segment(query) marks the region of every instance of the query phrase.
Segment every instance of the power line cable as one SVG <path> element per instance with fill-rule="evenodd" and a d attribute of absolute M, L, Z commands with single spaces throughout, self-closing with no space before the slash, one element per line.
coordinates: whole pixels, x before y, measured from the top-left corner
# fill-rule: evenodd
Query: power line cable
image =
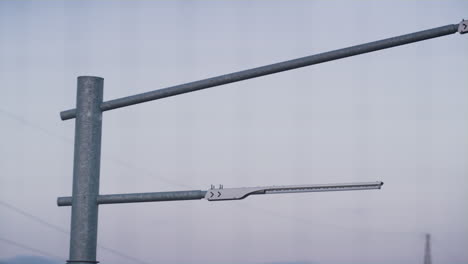
<path fill-rule="evenodd" d="M 70 233 L 66 229 L 50 223 L 42 219 L 23 210 L 10 204 L 0 200 L 0 205 L 1 205 L 17 213 L 33 220 L 43 225 L 62 233 L 66 234 Z"/>
<path fill-rule="evenodd" d="M 0 201 L 0 205 L 1 205 L 7 208 L 32 220 L 50 228 L 54 230 L 64 234 L 69 235 L 69 231 L 57 225 L 51 223 L 41 218 L 27 212 L 11 204 L 4 202 L 5 201 Z M 119 251 L 108 247 L 98 243 L 98 247 L 103 250 L 107 251 L 111 253 L 126 259 L 131 260 L 137 263 L 144 264 L 149 264 L 149 263 L 134 257 L 125 254 L 120 252 Z"/>
<path fill-rule="evenodd" d="M 35 248 L 29 246 L 12 240 L 2 237 L 0 237 L 0 241 L 2 241 L 5 243 L 21 248 L 25 249 L 29 251 L 37 253 L 41 255 L 46 256 L 50 258 L 55 259 L 62 261 L 65 259 L 65 258 L 57 256 L 58 255 L 51 254 L 39 249 Z"/>
<path fill-rule="evenodd" d="M 144 174 L 149 175 L 154 179 L 159 180 L 159 181 L 170 185 L 187 188 L 191 188 L 192 187 L 187 185 L 159 175 L 156 176 L 153 172 L 145 168 L 139 167 L 126 161 L 120 159 L 114 156 L 107 154 L 103 154 L 103 159 L 111 161 L 119 165 L 128 169 L 139 171 Z M 11 119 L 15 120 L 23 125 L 31 128 L 36 129 L 49 136 L 55 139 L 59 139 L 62 141 L 73 145 L 74 143 L 73 139 L 64 136 L 53 132 L 20 116 L 0 108 L 0 112 Z"/>
<path fill-rule="evenodd" d="M 10 118 L 20 123 L 25 126 L 36 129 L 49 136 L 56 139 L 60 139 L 62 141 L 73 144 L 73 140 L 72 139 L 59 134 L 53 132 L 47 129 L 24 118 L 20 116 L 3 109 L 0 108 L 0 113 L 1 113 Z"/>

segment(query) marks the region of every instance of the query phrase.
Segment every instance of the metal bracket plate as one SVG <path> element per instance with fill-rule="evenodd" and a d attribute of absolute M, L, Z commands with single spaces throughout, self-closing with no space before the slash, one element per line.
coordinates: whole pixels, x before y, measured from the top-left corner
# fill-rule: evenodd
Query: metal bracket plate
<path fill-rule="evenodd" d="M 212 201 L 235 200 L 243 199 L 249 195 L 260 194 L 272 194 L 287 193 L 310 192 L 344 191 L 359 190 L 363 190 L 380 189 L 384 182 L 362 182 L 360 183 L 329 184 L 305 185 L 272 186 L 262 187 L 254 187 L 232 188 L 223 188 L 222 185 L 218 188 L 214 188 L 214 186 L 206 192 L 205 199 Z"/>
<path fill-rule="evenodd" d="M 458 31 L 461 35 L 462 34 L 468 33 L 468 20 L 464 20 L 459 24 Z"/>

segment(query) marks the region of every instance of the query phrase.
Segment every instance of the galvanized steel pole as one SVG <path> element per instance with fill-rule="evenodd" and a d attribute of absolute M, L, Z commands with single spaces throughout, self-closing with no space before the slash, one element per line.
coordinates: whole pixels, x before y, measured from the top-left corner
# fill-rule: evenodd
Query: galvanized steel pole
<path fill-rule="evenodd" d="M 98 211 L 97 198 L 99 194 L 100 157 L 101 147 L 102 117 L 102 112 L 100 106 L 103 100 L 103 78 L 87 76 L 78 77 L 76 118 L 75 127 L 75 134 L 74 157 L 72 207 L 71 223 L 70 246 L 69 259 L 66 263 L 82 264 L 97 263 L 96 258 Z"/>

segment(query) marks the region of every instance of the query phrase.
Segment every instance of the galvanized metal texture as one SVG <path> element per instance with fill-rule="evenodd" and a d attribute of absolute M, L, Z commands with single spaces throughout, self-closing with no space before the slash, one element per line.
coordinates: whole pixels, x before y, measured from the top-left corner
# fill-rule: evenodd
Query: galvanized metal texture
<path fill-rule="evenodd" d="M 96 203 L 99 204 L 107 204 L 126 203 L 149 202 L 169 201 L 190 200 L 197 200 L 205 198 L 206 191 L 196 190 L 191 190 L 189 191 L 182 191 L 162 192 L 140 193 L 118 194 L 102 195 L 98 195 Z M 58 206 L 68 206 L 72 205 L 72 197 L 58 197 L 57 202 Z"/>
<path fill-rule="evenodd" d="M 238 200 L 243 199 L 250 195 L 267 194 L 301 193 L 308 192 L 319 192 L 342 191 L 365 190 L 381 189 L 383 182 L 377 181 L 379 182 L 364 182 L 350 183 L 328 184 L 319 184 L 297 185 L 276 186 L 258 187 L 227 188 L 220 187 L 219 189 L 211 188 L 206 194 L 205 199 L 212 201 Z"/>
<path fill-rule="evenodd" d="M 102 113 L 100 108 L 103 98 L 103 79 L 99 77 L 82 76 L 78 77 L 77 98 L 77 116 L 75 126 L 74 162 L 73 175 L 73 202 L 71 220 L 70 247 L 69 258 L 68 263 L 96 263 L 97 228 L 98 220 L 98 207 L 96 200 L 99 193 L 99 181 L 100 165 L 102 122 Z"/>
<path fill-rule="evenodd" d="M 108 101 L 101 104 L 101 110 L 105 111 L 132 105 L 199 90 L 267 75 L 321 63 L 353 56 L 389 48 L 452 34 L 457 32 L 459 24 L 453 24 L 399 36 L 359 45 L 291 60 L 255 68 L 223 75 L 175 86 Z M 60 116 L 62 120 L 75 118 L 76 114 L 75 108 L 61 112 Z"/>
<path fill-rule="evenodd" d="M 376 182 L 342 183 L 338 184 L 321 184 L 299 185 L 276 186 L 258 187 L 223 188 L 221 184 L 219 188 L 212 187 L 209 191 L 196 190 L 184 191 L 161 192 L 143 193 L 118 194 L 102 195 L 97 196 L 96 204 L 132 203 L 141 202 L 177 201 L 180 200 L 199 200 L 204 198 L 210 201 L 235 200 L 243 199 L 250 195 L 261 194 L 295 193 L 310 192 L 348 191 L 355 190 L 364 190 L 381 189 L 383 182 L 378 181 Z M 68 206 L 72 205 L 72 197 L 58 197 L 57 202 L 58 206 Z"/>

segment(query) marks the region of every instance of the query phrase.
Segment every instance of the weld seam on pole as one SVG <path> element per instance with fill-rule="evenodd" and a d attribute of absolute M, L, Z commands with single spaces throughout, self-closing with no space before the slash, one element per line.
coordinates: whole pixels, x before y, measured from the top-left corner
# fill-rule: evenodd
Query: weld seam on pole
<path fill-rule="evenodd" d="M 309 56 L 277 63 L 241 71 L 210 78 L 156 90 L 144 93 L 112 100 L 101 103 L 101 110 L 105 111 L 141 103 L 164 98 L 176 95 L 195 91 L 258 77 L 321 63 L 362 54 L 389 48 L 452 34 L 458 32 L 458 23 L 445 26 L 394 37 L 372 42 Z M 76 114 L 76 109 L 70 109 L 60 113 L 62 121 L 75 118 Z"/>

